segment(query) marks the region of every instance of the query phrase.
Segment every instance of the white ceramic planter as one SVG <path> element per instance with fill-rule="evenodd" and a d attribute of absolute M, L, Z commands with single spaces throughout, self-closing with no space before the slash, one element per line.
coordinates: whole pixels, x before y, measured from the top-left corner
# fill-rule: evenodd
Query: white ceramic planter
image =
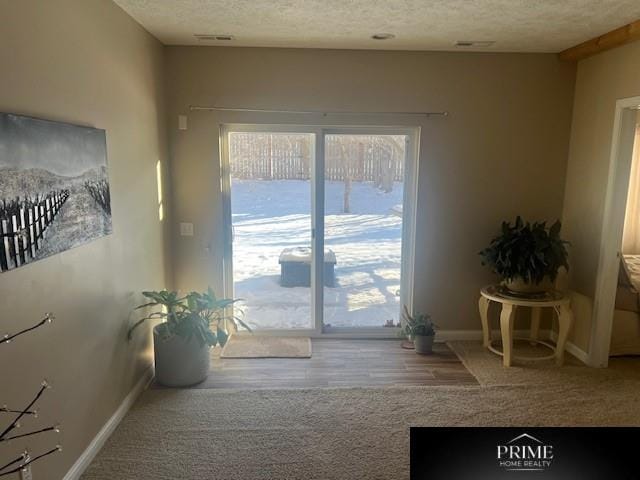
<path fill-rule="evenodd" d="M 414 344 L 415 352 L 419 354 L 431 354 L 433 346 L 434 339 L 434 335 L 429 336 L 417 335 L 414 338 Z"/>
<path fill-rule="evenodd" d="M 171 387 L 180 387 L 192 385 L 202 382 L 207 378 L 210 366 L 210 349 L 208 345 L 201 346 L 195 337 L 187 342 L 183 337 L 173 335 L 165 339 L 158 329 L 163 328 L 162 324 L 154 327 L 153 332 L 154 339 L 155 373 L 156 381 L 163 385 Z"/>

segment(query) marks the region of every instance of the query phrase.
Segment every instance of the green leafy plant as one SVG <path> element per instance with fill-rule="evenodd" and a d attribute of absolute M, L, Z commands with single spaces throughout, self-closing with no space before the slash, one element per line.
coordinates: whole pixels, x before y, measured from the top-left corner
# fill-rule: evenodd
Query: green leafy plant
<path fill-rule="evenodd" d="M 189 341 L 194 336 L 201 346 L 207 345 L 212 346 L 219 345 L 224 346 L 229 336 L 227 328 L 227 322 L 231 323 L 237 330 L 238 323 L 249 331 L 251 330 L 238 316 L 226 314 L 227 309 L 239 300 L 235 299 L 218 299 L 210 287 L 205 293 L 192 292 L 182 297 L 175 291 L 146 291 L 142 294 L 151 301 L 137 307 L 136 309 L 160 307 L 160 310 L 154 311 L 145 317 L 137 321 L 128 331 L 128 337 L 131 338 L 133 331 L 148 319 L 161 319 L 165 321 L 160 324 L 159 331 L 164 338 L 177 335 Z"/>
<path fill-rule="evenodd" d="M 568 253 L 566 247 L 569 243 L 560 238 L 561 222 L 557 221 L 547 228 L 546 222 L 524 222 L 519 215 L 513 224 L 503 221 L 500 235 L 492 239 L 489 246 L 480 252 L 482 259 L 482 264 L 490 266 L 494 272 L 506 280 L 514 280 L 518 277 L 528 283 L 539 284 L 547 275 L 552 282 L 556 279 L 559 269 L 563 267 L 568 270 Z"/>
<path fill-rule="evenodd" d="M 435 336 L 437 326 L 432 321 L 430 315 L 417 312 L 411 316 L 405 304 L 403 315 L 404 325 L 402 331 L 407 337 L 413 340 L 417 336 Z"/>

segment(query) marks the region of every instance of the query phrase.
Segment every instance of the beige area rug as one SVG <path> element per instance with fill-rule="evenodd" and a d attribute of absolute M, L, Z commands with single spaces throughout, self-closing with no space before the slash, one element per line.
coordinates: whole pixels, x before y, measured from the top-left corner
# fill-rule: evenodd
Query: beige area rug
<path fill-rule="evenodd" d="M 550 383 L 589 384 L 595 386 L 614 380 L 631 380 L 640 381 L 640 357 L 619 357 L 610 359 L 610 368 L 604 369 L 589 368 L 570 354 L 565 354 L 565 364 L 559 368 L 553 361 L 517 362 L 509 368 L 503 367 L 501 357 L 486 350 L 479 342 L 469 341 L 448 342 L 448 346 L 456 353 L 466 367 L 478 380 L 481 385 L 488 386 L 511 385 L 541 385 Z M 549 350 L 541 346 L 533 347 L 526 342 L 517 342 L 514 346 L 517 354 L 525 356 L 539 356 L 549 354 Z"/>
<path fill-rule="evenodd" d="M 640 381 L 637 374 L 640 360 L 614 361 L 609 373 L 576 365 L 565 368 L 504 369 L 493 355 L 487 357 L 472 344 L 455 342 L 451 345 L 460 352 L 469 368 L 483 381 L 483 386 L 336 388 L 261 390 L 162 389 L 145 391 L 83 476 L 84 480 L 202 480 L 250 480 L 297 479 L 320 480 L 379 479 L 409 479 L 409 426 L 640 426 Z"/>
<path fill-rule="evenodd" d="M 310 358 L 312 353 L 311 339 L 307 337 L 278 337 L 255 335 L 233 335 L 222 349 L 221 358 Z"/>

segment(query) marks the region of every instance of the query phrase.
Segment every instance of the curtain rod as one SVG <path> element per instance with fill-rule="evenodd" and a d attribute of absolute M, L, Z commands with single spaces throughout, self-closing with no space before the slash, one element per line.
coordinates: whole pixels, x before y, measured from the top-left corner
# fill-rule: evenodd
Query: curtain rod
<path fill-rule="evenodd" d="M 195 106 L 193 105 L 189 107 L 189 111 L 224 111 L 247 112 L 270 113 L 306 114 L 322 114 L 323 116 L 332 115 L 409 115 L 424 116 L 428 117 L 433 116 L 448 116 L 448 111 L 420 112 L 366 112 L 344 111 L 324 111 L 302 110 L 263 109 L 253 108 L 240 108 L 209 106 Z"/>

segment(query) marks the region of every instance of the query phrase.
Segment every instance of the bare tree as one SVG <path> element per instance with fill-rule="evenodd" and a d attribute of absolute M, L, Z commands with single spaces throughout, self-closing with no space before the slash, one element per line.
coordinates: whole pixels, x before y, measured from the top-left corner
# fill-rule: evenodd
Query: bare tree
<path fill-rule="evenodd" d="M 347 151 L 347 142 L 345 137 L 339 137 L 340 155 L 341 163 L 343 170 L 344 191 L 343 200 L 343 213 L 350 213 L 350 195 L 352 187 L 351 169 L 349 164 L 352 158 Z"/>

